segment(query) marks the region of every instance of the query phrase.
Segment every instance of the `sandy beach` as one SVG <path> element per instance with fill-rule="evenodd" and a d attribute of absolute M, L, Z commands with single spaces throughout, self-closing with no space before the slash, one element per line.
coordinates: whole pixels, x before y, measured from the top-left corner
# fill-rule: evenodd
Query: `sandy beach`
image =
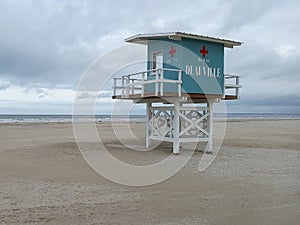
<path fill-rule="evenodd" d="M 228 122 L 223 146 L 212 165 L 204 172 L 200 173 L 198 169 L 199 161 L 203 153 L 196 151 L 191 159 L 180 172 L 166 181 L 158 184 L 144 187 L 130 187 L 114 183 L 101 177 L 91 169 L 82 157 L 76 144 L 71 123 L 54 123 L 0 124 L 0 224 L 157 224 L 231 224 L 268 224 L 272 225 L 287 224 L 299 224 L 300 218 L 300 120 L 294 119 L 270 120 L 236 120 Z M 170 143 L 163 143 L 154 150 L 147 152 L 131 151 L 120 143 L 115 137 L 109 121 L 96 124 L 103 142 L 115 157 L 133 164 L 145 164 L 165 158 L 173 151 Z M 132 122 L 131 127 L 134 133 L 144 141 L 145 131 L 145 124 L 141 122 Z M 126 133 L 126 129 L 120 124 L 120 131 Z"/>

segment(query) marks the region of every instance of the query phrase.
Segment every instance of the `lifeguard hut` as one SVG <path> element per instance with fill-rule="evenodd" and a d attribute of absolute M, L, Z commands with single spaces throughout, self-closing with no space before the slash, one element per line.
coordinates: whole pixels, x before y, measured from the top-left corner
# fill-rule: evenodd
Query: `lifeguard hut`
<path fill-rule="evenodd" d="M 187 142 L 207 142 L 206 153 L 212 153 L 213 115 L 213 104 L 223 100 L 235 100 L 239 99 L 240 79 L 239 75 L 228 75 L 224 73 L 224 49 L 242 45 L 240 42 L 211 37 L 180 32 L 170 32 L 172 33 L 140 34 L 125 39 L 126 42 L 148 45 L 147 70 L 145 71 L 124 75 L 118 78 L 114 78 L 114 92 L 112 98 L 114 99 L 131 100 L 135 103 L 146 103 L 147 108 L 146 133 L 146 147 L 148 148 L 151 144 L 151 140 L 169 141 L 173 143 L 173 154 L 179 154 L 179 144 Z M 163 103 L 159 105 L 153 105 L 153 103 Z"/>

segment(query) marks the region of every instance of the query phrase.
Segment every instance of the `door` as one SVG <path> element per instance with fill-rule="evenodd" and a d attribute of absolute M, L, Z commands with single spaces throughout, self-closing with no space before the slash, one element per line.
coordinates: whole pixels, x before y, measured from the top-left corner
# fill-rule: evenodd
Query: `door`
<path fill-rule="evenodd" d="M 151 70 L 148 74 L 148 78 L 147 79 L 151 80 L 156 79 L 156 75 L 158 75 L 158 79 L 163 77 L 163 71 L 161 70 L 157 71 L 158 69 L 162 69 L 163 67 L 163 53 L 162 51 L 158 51 L 151 54 L 151 60 L 150 64 L 151 66 Z M 154 83 L 146 85 L 146 88 L 147 92 L 156 93 L 159 89 L 158 84 L 160 83 Z M 161 85 L 163 85 L 162 82 Z"/>
<path fill-rule="evenodd" d="M 156 69 L 162 69 L 163 67 L 163 52 L 160 51 L 160 52 L 153 53 L 152 56 L 152 60 L 151 65 L 152 63 L 151 69 L 155 70 Z"/>

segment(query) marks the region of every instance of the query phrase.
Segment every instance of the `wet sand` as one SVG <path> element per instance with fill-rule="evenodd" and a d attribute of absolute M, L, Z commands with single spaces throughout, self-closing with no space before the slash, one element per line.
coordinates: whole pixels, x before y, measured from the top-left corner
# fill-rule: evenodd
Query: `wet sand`
<path fill-rule="evenodd" d="M 64 123 L 36 124 L 0 124 L 0 224 L 168 224 L 289 224 L 300 224 L 300 120 L 294 120 L 245 120 L 228 122 L 223 146 L 212 165 L 205 172 L 199 173 L 198 168 L 202 153 L 197 151 L 183 169 L 173 177 L 159 184 L 143 187 L 132 187 L 116 184 L 101 177 L 90 168 L 82 157 L 74 139 L 72 124 Z M 110 123 L 97 123 L 97 128 L 105 145 L 116 158 L 138 165 L 154 162 L 167 157 L 172 151 L 171 143 L 163 143 L 154 150 L 144 153 L 130 150 L 121 144 L 114 135 Z M 145 125 L 141 122 L 132 122 L 131 127 L 133 132 L 142 142 L 145 134 Z M 126 128 L 121 122 L 118 129 L 126 135 Z M 197 149 L 205 148 L 202 144 Z"/>

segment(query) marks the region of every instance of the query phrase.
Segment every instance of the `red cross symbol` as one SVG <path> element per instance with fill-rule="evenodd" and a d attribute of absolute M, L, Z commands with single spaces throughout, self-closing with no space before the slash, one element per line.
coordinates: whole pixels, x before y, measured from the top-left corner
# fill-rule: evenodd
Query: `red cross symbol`
<path fill-rule="evenodd" d="M 207 51 L 206 46 L 202 46 L 202 50 L 201 48 L 200 53 L 203 55 L 201 56 L 205 58 L 206 56 L 207 53 L 208 55 L 208 49 Z"/>
<path fill-rule="evenodd" d="M 169 54 L 171 55 L 172 58 L 176 52 L 176 49 L 174 49 L 174 46 L 172 46 L 170 52 L 169 50 Z"/>

